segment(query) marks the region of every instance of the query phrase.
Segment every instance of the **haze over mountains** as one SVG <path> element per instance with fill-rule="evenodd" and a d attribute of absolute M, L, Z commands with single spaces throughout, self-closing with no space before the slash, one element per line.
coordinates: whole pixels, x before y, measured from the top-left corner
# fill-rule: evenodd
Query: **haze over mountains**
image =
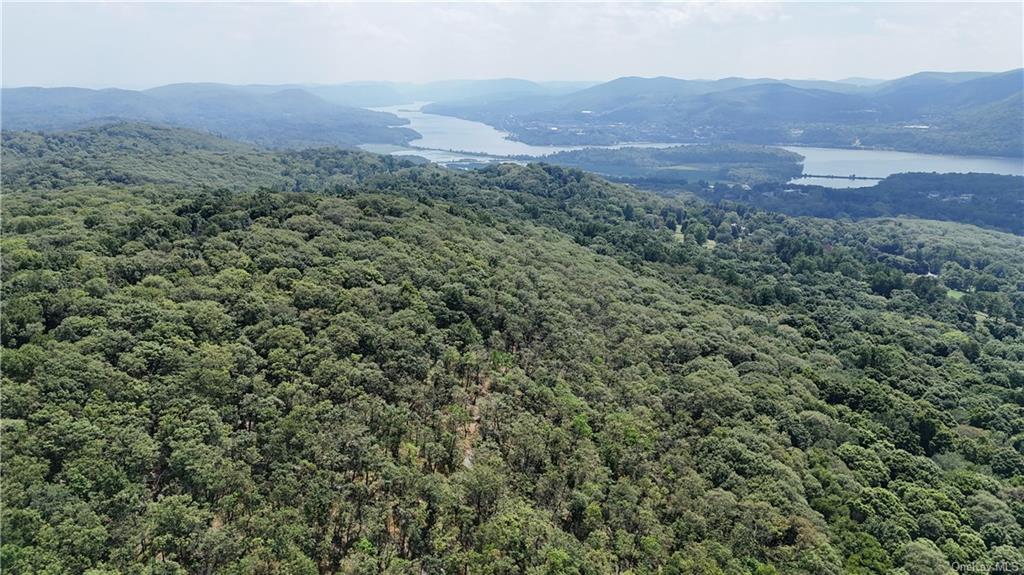
<path fill-rule="evenodd" d="M 172 84 L 144 90 L 24 87 L 3 90 L 3 124 L 6 129 L 53 131 L 124 120 L 149 122 L 197 129 L 264 146 L 292 148 L 336 145 L 349 147 L 367 143 L 402 144 L 418 136 L 415 132 L 401 127 L 407 121 L 392 114 L 372 111 L 362 108 L 414 102 L 497 95 L 509 97 L 531 94 L 558 94 L 589 85 L 585 83 L 559 82 L 540 84 L 523 80 L 497 79 L 478 81 L 446 81 L 420 85 L 370 82 L 329 86 L 313 85 L 253 85 L 237 86 L 213 83 Z"/>
<path fill-rule="evenodd" d="M 135 120 L 197 129 L 270 147 L 351 146 L 366 142 L 401 143 L 414 138 L 416 133 L 400 127 L 405 121 L 393 115 L 331 103 L 302 89 L 286 88 L 237 87 L 214 84 L 176 84 L 140 91 L 114 89 L 92 90 L 77 88 L 21 88 L 3 90 L 3 124 L 6 129 L 51 131 L 68 129 L 119 120 Z"/>
<path fill-rule="evenodd" d="M 832 82 L 731 78 L 714 81 L 697 81 L 668 78 L 622 78 L 562 96 L 477 99 L 431 104 L 425 111 L 482 121 L 508 131 L 523 141 L 540 144 L 607 144 L 628 141 L 727 141 L 905 149 L 915 151 L 1021 156 L 1022 142 L 1024 71 L 1019 69 L 1001 73 L 945 73 L 925 72 L 873 85 Z"/>
<path fill-rule="evenodd" d="M 452 80 L 432 82 L 423 84 L 384 82 L 360 82 L 335 85 L 313 85 L 304 87 L 310 92 L 335 103 L 352 106 L 377 107 L 424 101 L 436 102 L 472 98 L 551 96 L 567 94 L 593 86 L 597 82 L 540 82 L 511 78 L 480 80 Z"/>
<path fill-rule="evenodd" d="M 1001 73 L 973 72 L 924 72 L 889 81 L 855 79 L 836 81 L 727 78 L 716 80 L 625 77 L 598 84 L 579 82 L 534 82 L 518 79 L 440 81 L 425 84 L 366 82 L 331 85 L 276 85 L 175 84 L 144 90 L 57 88 L 4 88 L 3 122 L 6 129 L 64 130 L 112 120 L 144 121 L 198 129 L 270 147 L 354 146 L 367 143 L 405 143 L 417 137 L 397 116 L 363 109 L 426 101 L 431 102 L 424 111 L 484 122 L 510 132 L 517 139 L 536 144 L 609 144 L 632 141 L 781 143 L 847 147 L 875 147 L 915 151 L 1020 156 L 1024 147 L 1022 140 L 1024 72 L 1020 69 Z"/>

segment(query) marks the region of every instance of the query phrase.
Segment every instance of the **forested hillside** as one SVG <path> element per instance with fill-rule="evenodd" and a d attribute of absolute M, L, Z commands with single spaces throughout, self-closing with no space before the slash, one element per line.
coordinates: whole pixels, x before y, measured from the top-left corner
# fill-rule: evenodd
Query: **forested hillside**
<path fill-rule="evenodd" d="M 459 172 L 351 151 L 260 152 L 186 132 L 125 126 L 55 137 L 3 134 L 3 539 L 0 558 L 6 572 L 58 574 L 427 573 L 933 574 L 953 572 L 952 565 L 1024 565 L 1024 293 L 1024 239 L 959 224 L 886 219 L 852 223 L 787 217 L 729 204 L 684 203 L 621 187 L 576 170 L 548 165 L 498 165 L 476 172 Z"/>
<path fill-rule="evenodd" d="M 46 134 L 23 132 L 5 132 L 3 136 L 3 184 L 11 188 L 61 189 L 82 184 L 118 184 L 122 185 L 165 184 L 211 189 L 249 190 L 263 188 L 278 191 L 306 189 L 324 190 L 352 182 L 352 177 L 361 177 L 408 164 L 390 156 L 345 155 L 338 154 L 328 159 L 315 152 L 301 151 L 273 152 L 246 144 L 184 129 L 133 123 L 116 123 L 77 131 Z M 322 164 L 310 163 L 307 158 L 321 158 Z"/>

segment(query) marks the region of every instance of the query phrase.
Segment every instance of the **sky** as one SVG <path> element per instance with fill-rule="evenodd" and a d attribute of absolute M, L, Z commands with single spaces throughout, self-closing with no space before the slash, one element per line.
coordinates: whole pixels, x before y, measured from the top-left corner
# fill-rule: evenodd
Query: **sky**
<path fill-rule="evenodd" d="M 920 71 L 1001 71 L 1024 66 L 1024 3 L 888 3 L 830 2 L 553 4 L 545 3 L 114 3 L 4 3 L 2 9 L 3 86 L 65 86 L 143 88 L 176 82 L 281 83 L 335 83 L 378 80 L 422 82 L 434 80 L 515 77 L 536 80 L 607 80 L 622 76 L 671 76 L 684 78 L 759 77 L 837 79 L 848 77 L 892 78 Z"/>

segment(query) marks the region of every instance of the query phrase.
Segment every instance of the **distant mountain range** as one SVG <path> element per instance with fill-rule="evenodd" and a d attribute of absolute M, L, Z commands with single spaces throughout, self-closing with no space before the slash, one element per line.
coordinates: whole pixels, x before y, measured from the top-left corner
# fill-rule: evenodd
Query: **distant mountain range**
<path fill-rule="evenodd" d="M 309 85 L 302 88 L 329 101 L 350 106 L 379 107 L 418 102 L 432 102 L 456 100 L 470 98 L 505 98 L 539 96 L 554 96 L 570 93 L 593 86 L 596 82 L 573 82 L 569 81 L 535 82 L 527 80 L 506 78 L 502 79 L 437 81 L 423 84 L 383 82 L 363 82 L 334 85 Z"/>
<path fill-rule="evenodd" d="M 1024 106 L 1020 105 L 1024 82 L 1024 69 L 998 73 L 968 72 L 949 73 L 925 72 L 885 82 L 857 79 L 842 82 L 732 78 L 710 81 L 661 77 L 651 78 L 625 77 L 567 94 L 468 98 L 460 101 L 438 102 L 427 106 L 424 111 L 481 121 L 511 132 L 517 138 L 533 144 L 609 144 L 627 141 L 721 141 L 888 148 L 935 152 L 1020 156 L 1024 153 Z"/>
<path fill-rule="evenodd" d="M 49 131 L 64 130 L 125 120 L 140 121 L 191 128 L 269 147 L 352 146 L 367 142 L 404 143 L 418 136 L 411 130 L 399 126 L 407 122 L 395 115 L 332 103 L 303 89 L 288 87 L 239 87 L 216 84 L 177 84 L 141 91 L 113 89 L 95 90 L 76 88 L 16 88 L 3 90 L 3 129 Z"/>
<path fill-rule="evenodd" d="M 231 85 L 212 83 L 192 83 L 174 84 L 144 90 L 23 87 L 3 89 L 2 127 L 12 130 L 61 131 L 120 121 L 139 121 L 195 129 L 268 147 L 356 146 L 367 143 L 405 144 L 419 135 L 403 126 L 407 121 L 392 114 L 364 109 L 416 102 L 489 97 L 499 94 L 506 98 L 533 95 L 556 95 L 588 87 L 592 83 L 574 82 L 538 83 L 515 79 L 475 80 L 458 80 L 422 84 L 371 82 L 334 85 Z"/>
<path fill-rule="evenodd" d="M 510 132 L 514 138 L 533 144 L 592 145 L 642 141 L 810 145 L 897 149 L 923 152 L 1012 156 L 1024 156 L 1024 69 L 999 73 L 975 72 L 924 72 L 889 81 L 856 78 L 834 81 L 731 77 L 715 80 L 625 77 L 603 83 L 575 82 L 535 82 L 519 79 L 457 80 L 426 83 L 363 82 L 331 85 L 231 85 L 207 83 L 174 84 L 145 90 L 58 88 L 9 88 L 3 90 L 2 127 L 14 130 L 58 131 L 118 121 L 139 121 L 190 128 L 269 147 L 352 146 L 369 143 L 405 144 L 418 136 L 403 125 L 407 121 L 392 114 L 365 109 L 428 101 L 424 111 L 484 122 Z"/>

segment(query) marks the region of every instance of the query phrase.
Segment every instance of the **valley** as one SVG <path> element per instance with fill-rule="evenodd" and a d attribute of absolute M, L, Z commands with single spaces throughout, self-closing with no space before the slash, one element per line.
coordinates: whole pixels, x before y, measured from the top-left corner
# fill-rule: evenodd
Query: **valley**
<path fill-rule="evenodd" d="M 443 164 L 468 160 L 475 162 L 525 161 L 531 159 L 558 163 L 558 153 L 589 148 L 610 149 L 640 147 L 665 148 L 677 145 L 669 142 L 629 143 L 605 146 L 563 146 L 530 144 L 510 139 L 510 135 L 484 123 L 423 112 L 423 103 L 374 109 L 395 115 L 407 121 L 406 127 L 420 135 L 403 147 L 390 147 L 370 144 L 361 147 L 366 150 L 399 155 L 415 155 Z M 882 178 L 901 172 L 990 173 L 1009 175 L 1024 175 L 1024 160 L 1016 158 L 927 154 L 879 150 L 782 146 L 782 148 L 802 155 L 804 173 L 843 176 L 859 174 Z M 873 183 L 860 180 L 809 178 L 789 178 L 795 183 L 837 188 L 869 186 Z M 573 163 L 569 165 L 601 172 L 595 165 Z M 690 180 L 713 177 L 706 174 L 699 174 Z"/>

